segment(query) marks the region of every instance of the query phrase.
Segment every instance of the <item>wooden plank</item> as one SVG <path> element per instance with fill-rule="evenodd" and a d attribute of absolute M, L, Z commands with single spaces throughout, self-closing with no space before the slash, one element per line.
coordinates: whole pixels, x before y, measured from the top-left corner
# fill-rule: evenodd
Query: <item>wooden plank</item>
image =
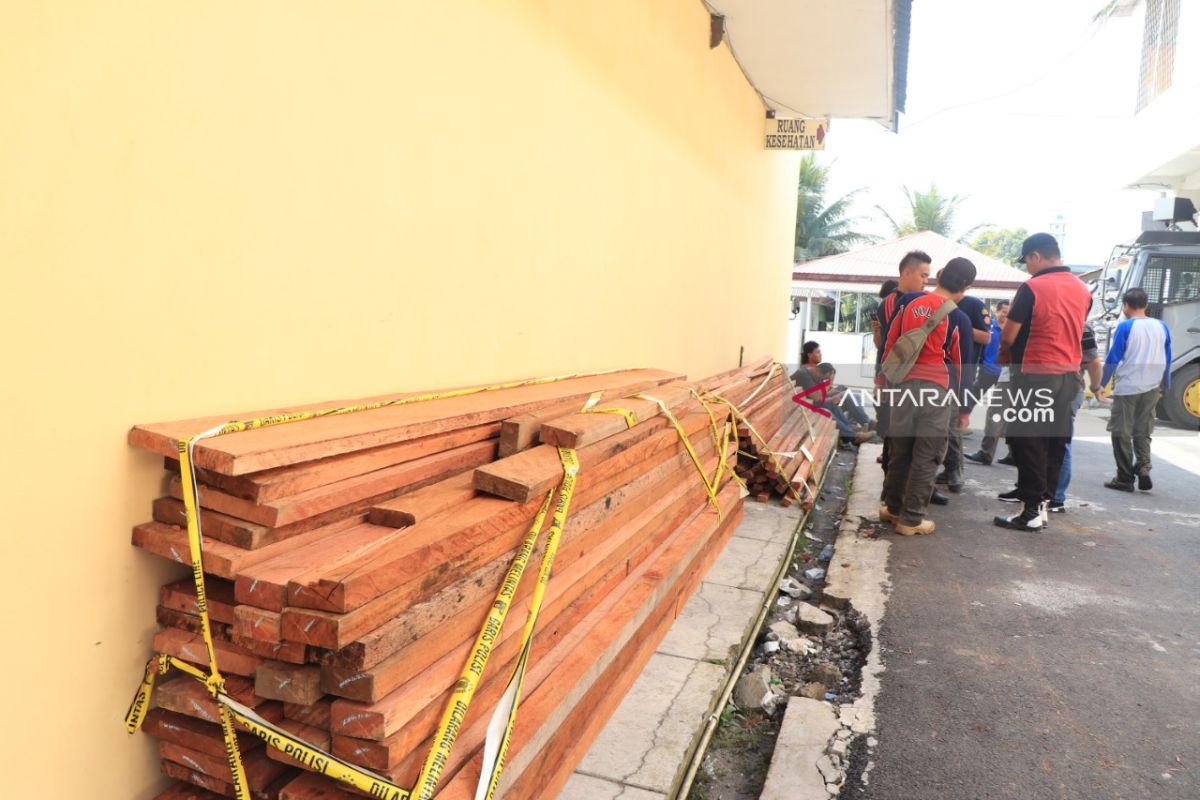
<path fill-rule="evenodd" d="M 212 539 L 206 535 L 202 535 L 204 572 L 209 575 L 229 580 L 236 578 L 237 574 L 250 565 L 264 562 L 306 542 L 318 540 L 332 532 L 361 523 L 365 516 L 343 520 L 311 530 L 297 536 L 294 541 L 284 541 L 276 542 L 255 550 L 248 550 Z M 189 545 L 186 531 L 175 525 L 169 525 L 159 522 L 149 522 L 133 527 L 131 541 L 133 545 L 149 552 L 190 567 Z"/>
<path fill-rule="evenodd" d="M 305 772 L 293 780 L 281 791 L 280 800 L 361 800 L 364 795 L 351 790 L 343 784 L 318 774 Z"/>
<path fill-rule="evenodd" d="M 391 540 L 396 534 L 395 529 L 366 523 L 359 523 L 354 526 L 314 539 L 306 539 L 304 543 L 279 553 L 271 559 L 241 569 L 234 583 L 234 592 L 237 602 L 281 612 L 287 604 L 287 587 L 289 583 L 320 565 L 334 563 L 354 554 L 371 550 L 372 546 L 383 540 Z"/>
<path fill-rule="evenodd" d="M 305 580 L 296 580 L 289 587 L 289 604 L 335 611 L 352 609 L 397 586 L 402 579 L 412 583 L 422 576 L 413 574 L 412 564 L 430 564 L 429 547 L 448 546 L 444 540 L 451 537 L 460 538 L 484 524 L 499 529 L 528 522 L 543 499 L 543 495 L 517 506 L 486 496 L 474 497 L 406 530 L 395 546 L 385 543 L 378 550 L 324 569 Z M 594 465 L 581 475 L 578 493 L 582 502 L 587 502 L 588 485 L 622 467 L 625 461 L 602 469 Z M 664 436 L 655 442 L 633 449 L 625 456 L 627 461 L 652 457 L 655 451 L 670 446 L 672 440 Z M 386 551 L 388 560 L 380 560 L 377 554 Z M 425 583 L 422 590 L 430 591 L 431 587 Z M 450 581 L 444 579 L 439 581 L 443 586 Z M 561 462 L 557 468 L 561 480 Z M 693 420 L 693 430 L 700 420 Z M 450 491 L 457 492 L 461 487 L 456 486 Z"/>
<path fill-rule="evenodd" d="M 444 480 L 372 507 L 368 512 L 367 521 L 373 524 L 396 528 L 406 527 L 467 502 L 476 495 L 473 483 L 473 474 L 468 472 Z"/>
<path fill-rule="evenodd" d="M 159 754 L 161 758 L 189 767 L 194 770 L 227 782 L 232 782 L 232 772 L 225 755 L 213 756 L 165 740 L 159 742 Z M 247 781 L 251 789 L 263 790 L 287 770 L 287 766 L 268 758 L 263 747 L 243 753 L 242 761 Z"/>
<path fill-rule="evenodd" d="M 174 784 L 164 791 L 156 795 L 152 800 L 218 800 L 223 796 L 187 783 L 180 782 Z"/>
<path fill-rule="evenodd" d="M 520 502 L 543 498 L 547 492 L 561 481 L 562 468 L 557 449 L 549 445 L 541 445 L 477 469 L 474 474 L 475 488 L 479 491 Z M 669 423 L 659 415 L 625 431 L 579 450 L 580 474 L 585 475 L 598 464 L 634 450 L 640 444 L 669 428 Z M 686 414 L 697 425 L 709 425 L 709 419 L 706 414 Z M 680 420 L 691 437 L 696 432 L 680 416 Z"/>
<path fill-rule="evenodd" d="M 537 686 L 524 697 L 508 756 L 505 782 L 510 782 L 517 776 L 508 772 L 516 767 L 519 775 L 521 754 L 526 744 L 535 752 L 554 731 L 558 718 L 566 715 L 611 664 L 620 663 L 620 656 L 632 640 L 636 648 L 638 631 L 643 631 L 648 619 L 655 634 L 659 623 L 664 634 L 673 615 L 662 610 L 674 608 L 677 594 L 687 587 L 683 578 L 708 557 L 716 557 L 705 547 L 730 531 L 742 511 L 735 484 L 722 491 L 723 507 L 730 508 L 722 526 L 712 511 L 698 516 L 666 542 L 579 625 L 569 635 L 532 657 L 526 681 Z M 467 782 L 478 779 L 478 752 L 487 728 L 487 715 L 479 715 L 461 731 L 444 773 L 439 798 L 460 796 Z M 404 785 L 414 780 L 423 756 L 423 747 L 418 747 L 395 769 L 382 773 Z M 651 654 L 659 642 L 655 639 L 648 648 Z"/>
<path fill-rule="evenodd" d="M 235 610 L 236 621 L 234 629 L 238 635 L 248 638 L 275 644 L 281 643 L 280 628 L 280 612 L 240 604 Z"/>
<path fill-rule="evenodd" d="M 345 509 L 345 516 L 364 510 L 403 491 L 429 484 L 494 460 L 497 446 L 496 440 L 486 440 L 314 488 L 298 494 L 258 504 L 206 486 L 199 486 L 199 503 L 202 507 L 272 528 L 280 528 L 310 520 L 332 521 L 329 515 Z M 177 477 L 170 482 L 169 493 L 177 499 L 182 497 L 182 481 Z M 289 529 L 299 532 L 300 527 Z"/>
<path fill-rule="evenodd" d="M 719 392 L 721 388 L 731 383 L 750 382 L 754 377 L 765 375 L 774 361 L 770 357 L 764 356 L 749 364 L 709 376 L 698 381 L 697 385 L 706 390 Z"/>
<path fill-rule="evenodd" d="M 543 444 L 559 447 L 580 448 L 628 430 L 630 425 L 625 417 L 617 414 L 596 412 L 598 413 L 575 413 L 549 421 L 541 426 L 540 439 Z M 598 403 L 596 408 L 619 408 L 632 413 L 639 424 L 662 414 L 660 406 L 653 401 L 629 397 L 614 401 Z M 692 398 L 690 387 L 673 384 L 668 384 L 648 393 L 673 409 L 686 406 Z"/>
<path fill-rule="evenodd" d="M 309 726 L 326 730 L 330 730 L 330 713 L 333 700 L 329 697 L 324 697 L 311 704 L 304 705 L 289 703 L 285 703 L 283 707 L 284 718 Z"/>
<path fill-rule="evenodd" d="M 542 502 L 521 504 L 482 495 L 468 502 L 418 524 L 381 537 L 374 546 L 349 553 L 346 559 L 317 566 L 290 581 L 284 619 L 285 638 L 331 648 L 343 646 L 354 638 L 349 631 L 369 632 L 371 619 L 385 619 L 423 593 L 431 593 L 457 578 L 435 568 L 483 543 L 501 549 L 513 531 L 527 527 Z M 335 637 L 326 632 L 337 629 L 345 631 Z M 321 609 L 324 613 L 309 613 L 309 609 Z"/>
<path fill-rule="evenodd" d="M 255 692 L 258 696 L 291 704 L 311 705 L 321 699 L 324 693 L 320 689 L 320 668 L 312 665 L 299 666 L 278 662 L 267 661 L 259 665 L 255 673 Z"/>
<path fill-rule="evenodd" d="M 539 642 L 556 641 L 566 635 L 663 541 L 675 533 L 684 520 L 698 513 L 703 503 L 703 491 L 682 486 L 677 498 L 664 498 L 598 545 L 594 557 L 578 559 L 566 569 L 556 570 L 548 588 L 536 637 Z M 339 735 L 334 738 L 335 753 L 354 760 L 356 756 L 367 760 L 355 762 L 376 769 L 391 768 L 433 731 L 454 680 L 469 654 L 474 638 L 468 631 L 468 637 L 430 667 L 414 674 L 411 680 L 372 705 L 343 700 L 334 701 L 332 723 Z M 516 624 L 527 614 L 528 598 L 513 606 L 514 623 L 505 627 L 495 649 L 476 701 L 483 709 L 493 706 L 502 692 L 519 648 L 521 626 Z M 369 745 L 345 732 L 381 740 Z"/>
<path fill-rule="evenodd" d="M 532 756 L 533 740 L 525 744 L 526 755 L 517 761 L 502 790 L 507 797 L 553 797 L 557 796 L 643 670 L 674 621 L 673 614 L 648 618 L 609 666 L 596 680 L 550 734 L 542 738 L 542 747 Z M 674 592 L 677 609 L 692 594 L 715 557 L 714 553 L 703 556 L 704 561 L 681 579 L 682 586 Z M 712 541 L 711 550 L 719 550 L 732 531 L 732 525 L 726 525 Z M 458 787 L 470 791 L 463 780 Z"/>
<path fill-rule="evenodd" d="M 233 584 L 228 581 L 209 577 L 205 583 L 205 587 L 210 619 L 223 623 L 232 624 L 236 622 L 235 611 L 236 603 Z M 199 614 L 196 598 L 196 590 L 193 578 L 189 577 L 161 586 L 159 601 L 162 606 L 189 614 L 195 615 Z"/>
<path fill-rule="evenodd" d="M 200 521 L 205 537 L 246 549 L 255 549 L 288 536 L 279 537 L 268 527 L 208 509 L 199 508 Z M 181 528 L 186 527 L 186 515 L 183 503 L 174 497 L 167 496 L 158 498 L 152 504 L 152 520 Z"/>
<path fill-rule="evenodd" d="M 162 680 L 155 686 L 154 699 L 158 707 L 216 724 L 220 722 L 216 701 L 212 699 L 204 685 L 192 677 L 177 673 Z M 227 693 L 236 700 L 255 709 L 257 713 L 274 722 L 282 718 L 282 704 L 270 703 L 254 694 L 252 681 L 231 674 L 225 677 Z"/>
<path fill-rule="evenodd" d="M 194 448 L 194 464 L 229 475 L 239 475 L 309 461 L 499 421 L 554 403 L 576 398 L 582 402 L 592 392 L 639 381 L 678 377 L 675 373 L 650 369 L 621 371 L 603 375 L 422 402 L 263 428 L 204 440 Z M 412 397 L 419 393 L 406 393 L 231 414 L 188 420 L 135 426 L 127 436 L 130 445 L 168 456 L 177 455 L 177 442 L 233 419 L 253 419 L 291 411 L 339 407 Z"/>
<path fill-rule="evenodd" d="M 148 712 L 142 726 L 143 732 L 151 736 L 219 758 L 224 758 L 226 754 L 223 732 L 220 725 L 161 708 L 154 708 Z M 244 753 L 262 746 L 262 741 L 255 736 L 245 732 L 238 732 L 239 747 Z"/>
<path fill-rule="evenodd" d="M 166 760 L 160 760 L 160 769 L 165 776 L 192 784 L 219 796 L 231 798 L 236 796 L 232 785 L 226 782 L 172 761 Z"/>
<path fill-rule="evenodd" d="M 389 560 L 383 561 L 373 553 L 339 566 L 334 578 L 304 586 L 289 585 L 289 602 L 312 603 L 316 600 L 339 600 L 347 604 L 366 597 L 371 599 L 346 614 L 290 607 L 283 612 L 283 638 L 338 650 L 481 565 L 515 549 L 542 499 L 521 505 L 482 496 L 473 501 L 481 510 L 468 517 L 472 527 L 454 531 L 446 524 L 431 518 L 425 533 L 418 537 L 419 524 L 406 530 L 405 550 L 389 550 Z M 683 450 L 673 429 L 658 441 L 647 441 L 652 447 L 631 448 L 604 465 L 581 471 L 577 484 L 577 502 L 585 508 L 603 494 L 629 482 L 620 469 L 641 471 L 676 456 Z M 688 423 L 698 430 L 708 423 L 707 415 L 696 414 Z M 407 577 L 408 581 L 380 595 L 379 590 Z M 575 526 L 586 526 L 586 516 L 575 522 Z M 422 572 L 414 573 L 413 564 L 422 564 Z M 424 543 L 432 533 L 433 542 Z"/>
<path fill-rule="evenodd" d="M 494 562 L 485 578 L 476 573 L 471 579 L 446 589 L 444 593 L 411 609 L 350 648 L 336 652 L 322 662 L 326 690 L 336 685 L 339 689 L 363 680 L 375 695 L 382 688 L 398 685 L 426 669 L 456 643 L 466 646 L 478 630 L 486 604 L 508 568 L 508 557 Z M 569 537 L 556 562 L 560 575 L 576 575 L 570 564 L 572 549 L 592 547 L 593 537 Z M 359 718 L 364 724 L 355 729 L 343 728 L 340 732 L 361 736 L 377 736 L 381 734 L 368 732 L 371 723 L 366 716 Z M 469 600 L 476 606 L 471 614 L 456 612 Z M 522 601 L 531 587 L 522 587 L 516 595 Z M 697 488 L 695 483 L 684 483 L 682 490 Z M 623 515 L 610 524 L 619 525 L 625 519 Z M 387 656 L 381 663 L 376 656 L 381 654 Z M 406 646 L 419 640 L 422 646 Z M 552 581 L 554 595 L 560 590 Z M 604 551 L 605 547 L 597 547 L 596 553 Z M 653 513 L 656 509 L 648 509 L 642 513 Z"/>
<path fill-rule="evenodd" d="M 331 737 L 328 731 L 291 720 L 286 719 L 278 726 L 307 744 L 326 753 L 330 752 Z M 309 765 L 284 751 L 269 747 L 265 749 L 267 758 L 285 765 L 310 769 Z"/>
<path fill-rule="evenodd" d="M 164 775 L 173 779 L 187 782 L 222 797 L 234 798 L 237 796 L 234 787 L 230 783 L 169 760 L 160 760 L 160 768 Z M 262 789 L 251 788 L 250 793 L 251 800 L 279 800 L 283 790 L 292 780 L 295 774 L 294 770 L 287 769 L 273 783 Z"/>
<path fill-rule="evenodd" d="M 583 405 L 576 400 L 566 403 L 559 403 L 532 413 L 520 415 L 503 421 L 499 437 L 499 457 L 504 458 L 538 444 L 540 430 L 543 423 L 578 411 Z M 647 381 L 604 391 L 599 399 L 603 402 L 610 402 L 615 399 L 646 391 L 651 391 L 662 384 L 658 382 Z"/>
<path fill-rule="evenodd" d="M 428 691 L 430 679 L 438 690 L 450 685 L 461 667 L 508 561 L 500 559 L 494 580 L 454 588 L 449 597 L 437 597 L 397 619 L 388 626 L 406 632 L 414 645 L 400 650 L 374 668 L 358 669 L 351 658 L 339 662 L 336 657 L 322 664 L 326 689 L 338 689 L 339 694 L 369 699 L 372 694 L 381 699 L 371 707 L 334 701 L 333 727 L 337 733 L 377 739 L 395 731 L 419 707 L 407 698 L 414 692 Z M 703 493 L 695 485 L 681 484 L 662 494 L 648 507 L 614 511 L 612 525 L 600 526 L 588 535 L 565 538 L 547 594 L 547 616 L 576 600 L 606 573 L 604 559 L 611 559 L 625 570 L 630 563 L 644 557 L 636 532 L 645 531 L 643 541 L 654 541 L 657 527 L 669 527 L 702 502 Z M 522 584 L 515 598 L 513 612 L 519 620 L 533 586 Z M 501 652 L 520 630 L 519 624 L 506 626 L 497 646 Z M 392 691 L 399 686 L 407 687 L 405 692 Z M 579 551 L 589 553 L 585 560 Z"/>
<path fill-rule="evenodd" d="M 156 620 L 161 626 L 173 628 L 199 634 L 202 630 L 202 621 L 199 616 L 157 605 L 156 610 Z M 229 641 L 231 637 L 231 625 L 210 620 L 210 629 L 214 638 Z"/>
<path fill-rule="evenodd" d="M 498 439 L 501 423 L 481 425 L 347 454 L 239 476 L 230 476 L 201 468 L 196 471 L 199 481 L 234 496 L 258 503 L 262 503 L 294 495 L 339 481 L 489 439 Z M 180 466 L 177 460 L 167 457 L 167 469 L 178 475 Z"/>
<path fill-rule="evenodd" d="M 208 658 L 203 638 L 199 635 L 180 630 L 167 628 L 157 632 L 153 641 L 153 647 L 156 652 L 168 654 L 207 668 Z M 214 644 L 218 665 L 222 673 L 241 676 L 252 676 L 261 659 L 233 644 L 215 639 Z"/>
<path fill-rule="evenodd" d="M 288 642 L 273 643 L 241 636 L 235 633 L 231 638 L 232 643 L 246 651 L 260 658 L 283 661 L 295 664 L 314 663 L 309 648 L 304 644 Z"/>

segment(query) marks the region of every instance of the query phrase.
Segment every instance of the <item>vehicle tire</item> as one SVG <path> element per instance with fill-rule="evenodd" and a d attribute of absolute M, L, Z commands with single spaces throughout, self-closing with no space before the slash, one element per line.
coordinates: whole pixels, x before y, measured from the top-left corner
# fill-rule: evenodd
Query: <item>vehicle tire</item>
<path fill-rule="evenodd" d="M 1162 400 L 1171 421 L 1186 430 L 1200 430 L 1200 363 L 1191 363 L 1183 367 L 1172 375 L 1172 386 Z"/>
<path fill-rule="evenodd" d="M 1156 419 L 1160 421 L 1172 421 L 1166 406 L 1167 398 L 1165 394 L 1157 404 L 1155 411 Z"/>

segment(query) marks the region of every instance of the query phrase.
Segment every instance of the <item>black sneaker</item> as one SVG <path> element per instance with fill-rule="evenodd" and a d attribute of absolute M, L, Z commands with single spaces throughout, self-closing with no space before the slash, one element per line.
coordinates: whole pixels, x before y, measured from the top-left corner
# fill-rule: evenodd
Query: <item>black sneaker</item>
<path fill-rule="evenodd" d="M 1128 482 L 1121 481 L 1116 478 L 1114 478 L 1103 483 L 1104 487 L 1107 488 L 1127 492 L 1133 492 L 1135 489 L 1135 485 L 1132 481 Z"/>
<path fill-rule="evenodd" d="M 1150 475 L 1147 471 L 1138 475 L 1137 482 L 1138 489 L 1145 491 L 1150 491 L 1153 487 L 1153 483 Z"/>
<path fill-rule="evenodd" d="M 982 451 L 976 451 L 978 452 L 964 453 L 963 456 L 966 460 L 986 466 L 990 466 L 992 462 L 992 458 Z"/>
<path fill-rule="evenodd" d="M 1044 529 L 1044 522 L 1038 507 L 1031 508 L 1023 506 L 1021 512 L 1007 517 L 998 515 L 994 517 L 994 524 L 1000 527 L 1023 531 L 1040 531 Z"/>
<path fill-rule="evenodd" d="M 1019 490 L 1015 489 L 1008 492 L 1002 493 L 998 495 L 998 499 L 1003 502 L 1014 503 L 1021 502 L 1018 491 Z"/>
<path fill-rule="evenodd" d="M 942 506 L 948 505 L 949 499 L 935 489 L 931 494 L 929 502 L 930 504 Z"/>
<path fill-rule="evenodd" d="M 1016 466 L 1016 463 L 1012 456 L 1011 451 L 1003 457 L 997 460 L 996 463 L 1005 465 L 1010 466 Z"/>
<path fill-rule="evenodd" d="M 1047 509 L 1049 513 L 1066 513 L 1065 503 L 1061 501 L 1049 500 Z"/>

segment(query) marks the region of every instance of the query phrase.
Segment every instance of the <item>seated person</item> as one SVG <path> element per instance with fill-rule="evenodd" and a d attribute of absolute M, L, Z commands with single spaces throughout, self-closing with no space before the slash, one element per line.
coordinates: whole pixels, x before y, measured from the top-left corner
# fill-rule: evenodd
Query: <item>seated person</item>
<path fill-rule="evenodd" d="M 833 384 L 837 372 L 832 365 L 821 361 L 821 351 L 818 343 L 811 341 L 804 344 L 801 365 L 791 376 L 793 383 L 804 389 L 809 389 L 828 379 L 829 383 L 823 403 L 818 393 L 812 396 L 811 403 L 830 412 L 838 427 L 841 440 L 859 444 L 873 438 L 874 423 L 864 409 L 860 401 L 845 386 Z M 866 429 L 861 431 L 854 423 Z"/>

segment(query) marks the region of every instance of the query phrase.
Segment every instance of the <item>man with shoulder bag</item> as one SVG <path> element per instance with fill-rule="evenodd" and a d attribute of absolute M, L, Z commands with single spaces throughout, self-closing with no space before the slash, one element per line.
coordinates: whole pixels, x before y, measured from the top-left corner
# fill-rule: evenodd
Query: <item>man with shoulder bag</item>
<path fill-rule="evenodd" d="M 975 267 L 968 259 L 955 258 L 938 273 L 938 285 L 932 293 L 910 293 L 900 299 L 900 309 L 890 327 L 880 367 L 887 382 L 886 391 L 891 407 L 888 461 L 879 520 L 894 523 L 898 534 L 914 536 L 932 533 L 936 525 L 925 516 L 939 466 L 944 458 L 952 415 L 956 413 L 954 394 L 962 389 L 962 344 L 958 325 L 950 317 L 957 303 L 976 277 Z"/>

